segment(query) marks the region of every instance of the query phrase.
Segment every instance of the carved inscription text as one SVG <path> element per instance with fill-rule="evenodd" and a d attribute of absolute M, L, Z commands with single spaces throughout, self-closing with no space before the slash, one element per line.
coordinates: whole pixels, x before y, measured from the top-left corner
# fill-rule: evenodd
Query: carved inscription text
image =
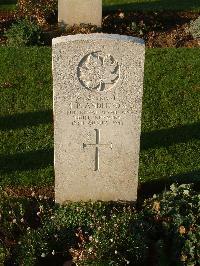
<path fill-rule="evenodd" d="M 132 109 L 126 105 L 126 100 L 125 103 L 121 102 L 113 95 L 109 97 L 108 100 L 106 96 L 102 97 L 92 95 L 92 98 L 79 97 L 72 99 L 67 111 L 67 116 L 71 118 L 71 124 L 74 126 L 85 126 L 83 125 L 96 126 L 103 125 L 105 126 L 110 124 L 118 126 L 122 126 L 127 113 L 132 113 Z"/>

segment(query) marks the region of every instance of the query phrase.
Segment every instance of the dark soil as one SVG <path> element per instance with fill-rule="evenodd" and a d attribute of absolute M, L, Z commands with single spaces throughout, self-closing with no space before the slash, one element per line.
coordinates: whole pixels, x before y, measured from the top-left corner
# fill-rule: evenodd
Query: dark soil
<path fill-rule="evenodd" d="M 189 25 L 191 20 L 195 20 L 200 14 L 199 12 L 173 12 L 169 11 L 161 12 L 124 12 L 120 10 L 103 14 L 102 29 L 89 25 L 85 25 L 69 27 L 66 33 L 62 33 L 57 24 L 46 25 L 43 30 L 43 40 L 46 45 L 50 45 L 52 38 L 62 35 L 70 34 L 100 32 L 120 34 L 140 37 L 144 39 L 147 47 L 151 48 L 176 47 L 198 47 L 198 41 L 194 40 L 189 31 Z M 3 36 L 4 33 L 16 19 L 14 12 L 5 12 L 0 11 L 0 43 L 4 44 L 6 40 Z"/>
<path fill-rule="evenodd" d="M 5 39 L 4 34 L 9 27 L 16 21 L 15 14 L 14 12 L 10 11 L 1 11 L 0 9 L 0 44 L 4 44 L 6 40 L 6 37 Z"/>
<path fill-rule="evenodd" d="M 189 12 L 144 12 L 146 13 L 138 12 L 134 12 L 124 13 L 120 11 L 112 14 L 108 14 L 104 16 L 103 21 L 103 32 L 123 34 L 131 36 L 136 36 L 140 37 L 144 39 L 147 47 L 152 48 L 161 47 L 159 48 L 168 47 L 198 47 L 198 44 L 196 40 L 194 40 L 188 30 L 189 26 L 191 20 L 195 20 L 200 14 L 199 13 Z"/>
<path fill-rule="evenodd" d="M 48 186 L 44 187 L 6 187 L 4 190 L 9 196 L 14 197 L 32 197 L 33 193 L 35 197 L 40 197 L 38 196 L 46 197 L 50 199 L 53 199 L 54 197 L 54 186 Z"/>

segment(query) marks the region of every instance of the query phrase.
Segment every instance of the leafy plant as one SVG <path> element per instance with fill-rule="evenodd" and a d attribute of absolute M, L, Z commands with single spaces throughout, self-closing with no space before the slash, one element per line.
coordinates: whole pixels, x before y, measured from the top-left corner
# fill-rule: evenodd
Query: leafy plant
<path fill-rule="evenodd" d="M 174 265 L 199 265 L 200 261 L 200 195 L 189 185 L 182 185 L 180 186 L 172 185 L 170 190 L 146 200 L 141 210 L 136 210 L 133 206 L 129 204 L 98 202 L 78 203 L 69 203 L 65 206 L 56 205 L 47 199 L 38 198 L 33 195 L 28 199 L 14 199 L 2 192 L 0 204 L 1 212 L 1 227 L 0 232 L 1 238 L 0 255 L 1 261 L 11 258 L 18 265 L 26 266 L 38 265 L 46 265 L 55 261 L 56 265 L 63 265 L 65 262 L 73 259 L 77 266 L 88 265 L 102 266 L 105 265 L 145 265 L 149 262 L 149 258 L 153 259 L 153 265 L 161 265 L 165 266 Z"/>
<path fill-rule="evenodd" d="M 3 265 L 7 256 L 8 255 L 6 250 L 2 243 L 0 243 L 0 265 Z"/>
<path fill-rule="evenodd" d="M 198 265 L 200 262 L 200 256 L 199 252 L 200 248 L 200 195 L 192 189 L 192 186 L 183 184 L 178 187 L 174 184 L 170 187 L 172 191 L 167 191 L 160 195 L 156 196 L 152 199 L 147 200 L 144 205 L 144 214 L 151 218 L 152 216 L 155 221 L 160 228 L 161 235 L 159 236 L 157 241 L 164 241 L 165 245 L 167 245 L 169 254 L 170 260 L 173 265 L 186 265 Z"/>
<path fill-rule="evenodd" d="M 191 33 L 194 39 L 195 38 L 200 38 L 200 15 L 196 20 L 192 21 L 191 21 L 190 25 L 189 30 Z"/>
<path fill-rule="evenodd" d="M 0 225 L 1 223 L 0 230 L 0 263 L 4 260 L 13 257 L 11 256 L 17 257 L 18 255 L 13 253 L 16 246 L 20 245 L 20 238 L 28 233 L 31 229 L 36 229 L 40 227 L 42 223 L 44 216 L 50 216 L 52 213 L 52 204 L 48 200 L 41 196 L 36 198 L 33 191 L 32 197 L 24 199 L 25 198 L 20 198 L 16 199 L 16 198 L 9 197 L 9 195 L 0 188 Z"/>
<path fill-rule="evenodd" d="M 36 23 L 31 21 L 27 19 L 23 19 L 25 20 L 21 20 L 16 23 L 12 24 L 12 25 L 5 35 L 7 38 L 7 44 L 14 47 L 27 46 L 40 44 L 41 28 Z"/>
<path fill-rule="evenodd" d="M 129 27 L 131 30 L 132 31 L 139 36 L 142 36 L 149 30 L 147 25 L 142 21 L 138 23 L 139 22 L 132 21 L 130 25 L 129 26 Z"/>
<path fill-rule="evenodd" d="M 89 263 L 99 262 L 108 260 L 116 265 L 129 264 L 131 260 L 139 263 L 146 259 L 147 251 L 148 248 L 146 244 L 145 236 L 137 222 L 137 217 L 136 213 L 130 206 L 126 207 L 120 206 L 112 206 L 101 202 L 95 203 L 86 203 L 70 204 L 66 206 L 58 208 L 51 219 L 48 218 L 41 229 L 36 231 L 31 230 L 28 234 L 24 236 L 21 246 L 18 251 L 20 265 L 28 265 L 26 259 L 28 259 L 26 254 L 29 254 L 28 257 L 34 257 L 37 262 L 42 256 L 47 259 L 52 258 L 57 254 L 68 257 L 73 257 L 73 261 L 78 265 L 89 265 Z"/>

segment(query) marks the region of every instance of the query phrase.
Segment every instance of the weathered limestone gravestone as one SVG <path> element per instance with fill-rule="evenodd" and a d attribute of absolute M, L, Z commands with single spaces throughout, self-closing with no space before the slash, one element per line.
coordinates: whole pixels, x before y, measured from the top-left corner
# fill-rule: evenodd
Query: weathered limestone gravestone
<path fill-rule="evenodd" d="M 53 39 L 53 70 L 54 106 L 55 170 L 55 197 L 57 202 L 62 203 L 69 200 L 74 201 L 102 200 L 107 201 L 135 201 L 137 196 L 140 134 L 143 84 L 144 55 L 145 47 L 142 39 L 125 36 L 104 34 L 91 34 L 85 35 L 65 36 Z"/>
<path fill-rule="evenodd" d="M 67 25 L 81 24 L 81 23 L 94 25 L 101 26 L 102 18 L 102 0 L 58 0 L 58 22 L 62 25 L 66 26 Z"/>

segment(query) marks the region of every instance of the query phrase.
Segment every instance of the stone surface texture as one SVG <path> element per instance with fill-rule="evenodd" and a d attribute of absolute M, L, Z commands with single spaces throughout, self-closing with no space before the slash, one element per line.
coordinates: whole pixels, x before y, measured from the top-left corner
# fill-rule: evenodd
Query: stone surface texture
<path fill-rule="evenodd" d="M 66 26 L 67 25 L 81 24 L 81 23 L 94 25 L 101 26 L 102 18 L 102 0 L 58 0 L 58 22 L 62 25 Z"/>
<path fill-rule="evenodd" d="M 56 202 L 97 200 L 110 201 L 135 201 L 137 197 L 139 154 L 143 85 L 145 46 L 143 40 L 127 36 L 102 34 L 81 35 L 65 36 L 53 39 L 53 77 L 54 99 L 54 134 L 55 166 L 55 194 Z"/>

